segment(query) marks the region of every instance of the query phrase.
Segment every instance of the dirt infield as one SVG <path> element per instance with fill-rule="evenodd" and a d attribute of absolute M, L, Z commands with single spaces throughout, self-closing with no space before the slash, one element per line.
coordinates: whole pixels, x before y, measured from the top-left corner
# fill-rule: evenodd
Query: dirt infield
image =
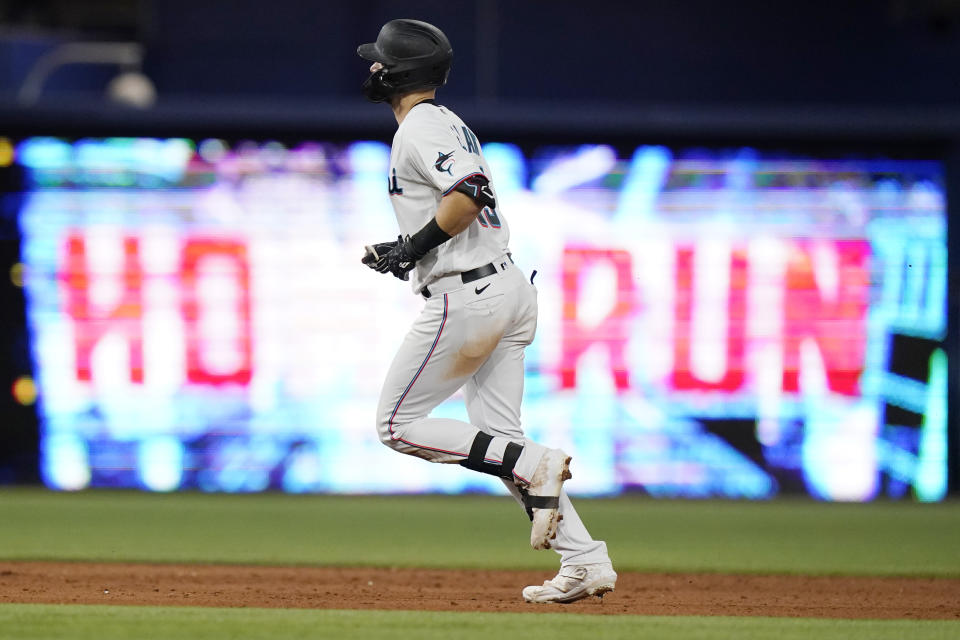
<path fill-rule="evenodd" d="M 250 607 L 521 612 L 564 612 L 589 614 L 702 615 L 896 619 L 960 619 L 960 579 L 775 576 L 713 574 L 662 574 L 621 572 L 616 591 L 601 600 L 595 598 L 568 605 L 536 605 L 524 603 L 519 592 L 524 585 L 541 583 L 549 574 L 526 571 L 445 570 L 187 565 L 0 562 L 0 602 Z"/>

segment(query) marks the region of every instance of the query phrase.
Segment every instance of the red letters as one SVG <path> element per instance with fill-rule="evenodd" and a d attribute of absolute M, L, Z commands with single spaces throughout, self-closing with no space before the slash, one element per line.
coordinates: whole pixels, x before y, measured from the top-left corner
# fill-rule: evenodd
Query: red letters
<path fill-rule="evenodd" d="M 724 348 L 720 345 L 704 344 L 694 345 L 692 333 L 694 298 L 694 250 L 691 246 L 677 249 L 674 354 L 673 386 L 677 390 L 718 390 L 731 392 L 740 388 L 744 381 L 744 357 L 746 324 L 747 270 L 748 264 L 745 251 L 737 250 L 732 252 L 729 266 L 730 276 L 727 298 L 726 318 L 722 319 L 727 325 L 725 348 L 726 371 L 718 381 L 706 381 L 699 379 L 691 370 L 691 354 L 694 349 Z"/>
<path fill-rule="evenodd" d="M 186 341 L 187 381 L 198 384 L 248 384 L 252 376 L 252 335 L 249 264 L 245 245 L 240 241 L 217 239 L 187 239 L 182 248 L 179 276 L 182 312 Z M 144 283 L 151 275 L 145 274 L 141 261 L 141 240 L 131 236 L 123 236 L 123 261 L 121 274 L 99 273 L 90 269 L 86 238 L 78 232 L 66 237 L 63 265 L 60 277 L 63 282 L 66 311 L 74 321 L 76 379 L 87 383 L 93 379 L 92 356 L 95 347 L 107 333 L 118 332 L 125 338 L 129 349 L 129 381 L 136 383 L 144 383 Z M 233 303 L 227 308 L 217 308 L 218 299 L 204 299 L 198 290 L 204 262 L 208 257 L 230 264 L 231 282 L 218 282 L 227 290 L 215 292 Z M 101 308 L 91 302 L 90 293 L 94 283 L 111 281 L 120 290 L 119 299 L 108 308 Z M 203 322 L 206 313 L 213 313 L 228 322 Z M 222 370 L 224 360 L 234 366 L 228 371 Z M 224 325 L 232 330 L 217 335 Z M 217 360 L 218 367 L 211 366 L 211 360 Z M 215 351 L 221 358 L 213 358 Z"/>
<path fill-rule="evenodd" d="M 846 395 L 857 395 L 859 391 L 859 380 L 864 368 L 866 317 L 869 301 L 869 274 L 867 262 L 870 251 L 869 244 L 863 240 L 832 241 L 828 246 L 836 253 L 837 283 L 835 293 L 825 294 L 816 282 L 810 244 L 805 243 L 796 245 L 790 251 L 785 283 L 786 291 L 784 308 L 783 355 L 784 359 L 783 390 L 789 392 L 799 392 L 800 343 L 809 337 L 816 341 L 823 359 L 828 389 Z"/>
<path fill-rule="evenodd" d="M 123 334 L 127 341 L 129 352 L 129 377 L 131 382 L 142 383 L 144 378 L 142 328 L 142 292 L 143 274 L 139 257 L 139 244 L 136 238 L 126 236 L 123 240 L 123 271 L 119 278 L 112 274 L 99 274 L 95 277 L 116 279 L 121 285 L 120 300 L 109 310 L 95 310 L 90 300 L 91 278 L 87 259 L 86 242 L 82 235 L 75 233 L 68 236 L 65 246 L 64 271 L 62 275 L 67 312 L 74 320 L 76 376 L 79 381 L 92 381 L 92 352 L 99 340 L 109 331 L 117 331 Z"/>
<path fill-rule="evenodd" d="M 153 277 L 175 277 L 180 295 L 187 383 L 208 385 L 249 384 L 253 371 L 251 277 L 246 243 L 238 240 L 217 238 L 185 238 L 176 273 L 153 274 L 145 270 L 143 256 L 146 240 L 130 235 L 119 237 L 123 253 L 108 273 L 90 256 L 90 242 L 76 231 L 65 238 L 61 276 L 66 310 L 74 322 L 76 379 L 85 382 L 93 380 L 93 353 L 98 343 L 109 333 L 123 338 L 128 354 L 130 382 L 144 383 L 144 290 Z M 829 241 L 783 241 L 783 262 L 766 286 L 782 284 L 782 314 L 770 310 L 764 341 L 779 339 L 782 356 L 782 390 L 787 393 L 800 392 L 801 347 L 806 340 L 815 345 L 823 363 L 827 387 L 836 394 L 857 395 L 864 366 L 866 327 L 870 290 L 870 244 L 864 239 Z M 579 362 L 586 351 L 595 346 L 607 352 L 613 384 L 618 391 L 629 390 L 631 381 L 627 350 L 639 305 L 631 254 L 623 249 L 565 248 L 561 268 L 562 298 L 559 379 L 561 389 L 576 388 Z M 729 269 L 725 297 L 722 344 L 699 344 L 693 323 L 705 321 L 697 309 L 697 278 L 705 276 L 695 271 L 697 245 L 676 246 L 673 306 L 657 317 L 673 317 L 673 343 L 653 343 L 649 348 L 672 350 L 660 354 L 659 362 L 672 362 L 672 370 L 663 373 L 663 383 L 676 391 L 733 393 L 747 391 L 751 330 L 747 319 L 752 267 L 746 247 L 731 247 L 729 261 L 716 267 Z M 582 318 L 584 275 L 601 266 L 609 268 L 615 296 L 609 310 L 600 310 L 600 322 L 588 324 Z M 696 373 L 695 361 L 705 354 L 725 363 L 711 380 Z M 669 258 L 664 258 L 664 276 L 671 271 Z M 721 349 L 711 355 L 698 349 Z M 657 268 L 646 259 L 645 268 Z"/>
<path fill-rule="evenodd" d="M 564 251 L 562 267 L 563 310 L 562 315 L 562 361 L 560 365 L 561 388 L 572 388 L 576 386 L 577 361 L 586 349 L 593 344 L 599 344 L 608 350 L 615 385 L 618 390 L 628 389 L 630 384 L 628 367 L 625 356 L 625 349 L 629 334 L 629 320 L 634 308 L 634 288 L 631 255 L 623 250 L 574 249 L 569 247 Z M 605 260 L 614 266 L 616 274 L 616 299 L 609 313 L 597 326 L 589 328 L 579 324 L 577 311 L 581 285 L 580 274 L 589 264 Z"/>
<path fill-rule="evenodd" d="M 801 343 L 812 339 L 823 359 L 827 388 L 838 394 L 857 395 L 864 366 L 866 327 L 870 290 L 869 267 L 870 245 L 863 239 L 823 242 L 817 255 L 811 242 L 800 240 L 784 241 L 784 262 L 782 322 L 779 333 L 782 355 L 782 390 L 788 393 L 799 393 Z M 634 315 L 638 310 L 630 254 L 620 250 L 569 248 L 564 251 L 562 270 L 562 341 L 559 368 L 561 389 L 576 387 L 578 359 L 591 345 L 599 345 L 609 353 L 612 377 L 618 391 L 630 388 L 630 378 L 626 352 Z M 697 300 L 694 268 L 697 246 L 677 246 L 672 345 L 653 344 L 653 348 L 673 348 L 673 367 L 666 381 L 671 390 L 732 393 L 746 390 L 750 337 L 747 317 L 751 267 L 746 247 L 731 248 L 725 317 L 717 320 L 726 324 L 725 341 L 722 345 L 696 343 L 693 325 Z M 615 267 L 616 299 L 613 307 L 596 327 L 586 327 L 577 319 L 581 300 L 581 273 L 602 260 Z M 697 349 L 724 349 L 725 369 L 717 379 L 705 380 L 695 374 L 692 364 Z M 814 270 L 819 267 L 823 275 L 818 283 Z"/>
<path fill-rule="evenodd" d="M 249 285 L 249 270 L 245 245 L 238 242 L 223 240 L 189 240 L 185 246 L 182 254 L 181 275 L 183 298 L 183 313 L 186 325 L 187 369 L 189 382 L 201 384 L 249 384 L 252 374 L 251 323 Z M 234 290 L 235 307 L 231 310 L 239 321 L 239 326 L 235 335 L 206 335 L 201 331 L 202 301 L 198 293 L 198 277 L 202 261 L 214 257 L 221 257 L 233 262 Z M 213 371 L 204 355 L 216 342 L 225 340 L 227 344 L 218 346 L 228 349 L 240 356 L 236 367 L 231 372 Z"/>

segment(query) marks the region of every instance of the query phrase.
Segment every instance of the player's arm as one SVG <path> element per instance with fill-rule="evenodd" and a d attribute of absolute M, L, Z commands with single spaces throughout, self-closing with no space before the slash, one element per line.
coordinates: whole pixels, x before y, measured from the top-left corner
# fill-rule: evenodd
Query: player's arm
<path fill-rule="evenodd" d="M 453 191 L 442 198 L 435 217 L 438 227 L 450 237 L 457 235 L 466 229 L 477 217 L 483 206 L 471 197 L 461 191 Z"/>
<path fill-rule="evenodd" d="M 428 252 L 466 229 L 476 219 L 482 208 L 487 206 L 494 208 L 496 204 L 488 179 L 482 173 L 474 173 L 463 178 L 447 190 L 441 200 L 435 215 L 423 228 L 409 238 L 408 254 L 417 261 Z"/>
<path fill-rule="evenodd" d="M 403 280 L 408 279 L 408 273 L 418 261 L 430 251 L 465 230 L 477 217 L 483 207 L 487 206 L 494 207 L 495 203 L 487 178 L 481 174 L 475 174 L 462 180 L 452 188 L 442 197 L 435 216 L 416 233 L 404 239 L 398 237 L 398 242 L 383 256 L 368 253 L 369 259 L 365 256 L 364 262 L 374 269 L 382 273 L 390 273 Z"/>

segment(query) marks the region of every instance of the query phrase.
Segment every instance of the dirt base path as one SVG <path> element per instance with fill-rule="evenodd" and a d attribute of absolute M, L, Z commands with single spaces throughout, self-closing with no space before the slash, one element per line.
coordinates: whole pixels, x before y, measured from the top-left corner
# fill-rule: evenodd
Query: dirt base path
<path fill-rule="evenodd" d="M 621 572 L 616 591 L 601 599 L 593 598 L 568 605 L 536 605 L 524 603 L 519 593 L 526 584 L 538 584 L 551 575 L 528 571 L 470 571 L 399 569 L 76 563 L 0 562 L 0 603 L 56 603 L 246 607 L 523 612 L 563 612 L 593 614 L 700 615 L 896 619 L 960 619 L 960 579 L 775 576 L 712 574 L 661 574 Z"/>

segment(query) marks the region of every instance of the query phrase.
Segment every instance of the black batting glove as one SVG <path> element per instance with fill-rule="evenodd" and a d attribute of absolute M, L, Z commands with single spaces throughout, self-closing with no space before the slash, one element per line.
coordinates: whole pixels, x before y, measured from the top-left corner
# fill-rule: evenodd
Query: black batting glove
<path fill-rule="evenodd" d="M 361 262 L 379 273 L 389 273 L 400 279 L 405 281 L 409 279 L 409 273 L 415 265 L 416 261 L 422 258 L 424 254 L 418 251 L 409 237 L 398 236 L 396 241 L 380 243 L 365 246 L 365 252 Z"/>
<path fill-rule="evenodd" d="M 362 263 L 375 270 L 380 270 L 379 268 L 383 263 L 386 254 L 398 244 L 399 238 L 398 241 L 384 242 L 365 246 L 365 252 L 362 258 Z"/>
<path fill-rule="evenodd" d="M 405 238 L 398 236 L 398 240 L 377 265 L 376 270 L 382 273 L 390 273 L 399 279 L 406 281 L 409 280 L 409 272 L 414 268 L 416 261 L 422 258 L 424 254 L 418 252 L 409 236 Z"/>

